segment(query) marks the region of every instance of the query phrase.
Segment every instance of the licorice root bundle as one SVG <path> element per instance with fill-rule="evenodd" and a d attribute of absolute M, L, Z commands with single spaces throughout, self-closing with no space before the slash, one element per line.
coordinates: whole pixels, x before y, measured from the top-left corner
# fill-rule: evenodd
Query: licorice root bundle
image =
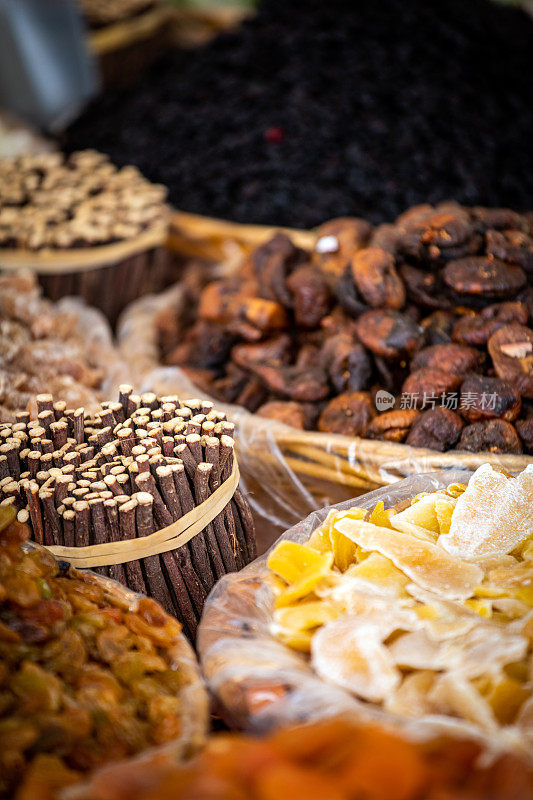
<path fill-rule="evenodd" d="M 38 419 L 31 421 L 29 412 L 18 412 L 15 423 L 0 424 L 0 505 L 14 505 L 20 521 L 30 524 L 35 541 L 46 546 L 87 546 L 145 537 L 172 524 L 207 500 L 232 473 L 234 460 L 234 425 L 209 402 L 196 399 L 181 402 L 176 396 L 158 397 L 154 393 L 134 394 L 132 386 L 120 386 L 118 402 L 104 402 L 92 417 L 82 409 L 67 409 L 65 402 L 54 402 L 51 394 L 37 396 Z M 229 503 L 199 534 L 177 549 L 133 561 L 96 568 L 101 573 L 153 598 L 182 621 L 186 632 L 192 639 L 208 592 L 222 575 L 241 568 L 256 556 L 254 525 L 248 504 L 238 487 Z"/>

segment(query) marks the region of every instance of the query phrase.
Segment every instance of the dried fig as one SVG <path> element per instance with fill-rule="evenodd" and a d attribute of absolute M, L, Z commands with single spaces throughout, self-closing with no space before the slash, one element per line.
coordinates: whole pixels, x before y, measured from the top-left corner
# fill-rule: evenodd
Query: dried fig
<path fill-rule="evenodd" d="M 478 369 L 482 362 L 483 357 L 481 352 L 474 348 L 452 343 L 447 344 L 439 344 L 424 348 L 416 354 L 411 363 L 411 369 L 416 370 L 424 368 L 441 370 L 461 377 Z"/>
<path fill-rule="evenodd" d="M 520 413 L 521 407 L 521 397 L 516 388 L 509 382 L 499 378 L 480 375 L 472 375 L 465 379 L 461 387 L 460 403 L 459 408 L 461 415 L 470 423 L 476 422 L 483 419 L 500 418 L 510 422 L 514 421 Z"/>
<path fill-rule="evenodd" d="M 408 434 L 414 422 L 419 416 L 421 412 L 414 409 L 408 409 L 402 410 L 396 409 L 380 414 L 374 418 L 366 430 L 365 435 L 368 438 L 396 442 L 403 442 Z"/>
<path fill-rule="evenodd" d="M 429 406 L 433 406 L 440 401 L 443 395 L 447 395 L 456 391 L 461 384 L 462 378 L 458 376 L 438 369 L 428 368 L 422 368 L 411 373 L 404 382 L 402 388 L 402 396 L 409 397 L 413 406 L 417 408 L 423 408 Z"/>
<path fill-rule="evenodd" d="M 368 247 L 377 247 L 394 255 L 396 254 L 398 241 L 398 232 L 396 226 L 389 224 L 381 224 L 375 228 L 368 243 Z"/>
<path fill-rule="evenodd" d="M 320 415 L 318 423 L 318 429 L 323 432 L 335 433 L 350 436 L 362 436 L 368 425 L 376 413 L 371 396 L 368 392 L 355 392 L 342 394 L 330 401 Z"/>
<path fill-rule="evenodd" d="M 260 407 L 256 412 L 258 416 L 274 420 L 301 430 L 305 430 L 305 415 L 303 406 L 299 403 L 288 401 L 269 401 Z"/>
<path fill-rule="evenodd" d="M 478 314 L 466 314 L 458 320 L 454 326 L 452 333 L 453 340 L 459 343 L 477 346 L 485 346 L 489 339 L 499 328 L 511 323 L 526 324 L 528 319 L 528 308 L 523 302 L 504 302 L 487 306 Z"/>
<path fill-rule="evenodd" d="M 518 420 L 515 424 L 516 429 L 521 440 L 522 441 L 525 452 L 529 454 L 533 454 L 533 417 L 529 417 L 528 419 L 522 420 Z"/>
<path fill-rule="evenodd" d="M 526 275 L 520 267 L 506 263 L 500 260 L 483 256 L 473 256 L 450 261 L 443 270 L 444 283 L 457 294 L 478 297 L 488 300 L 494 298 L 514 296 L 526 283 Z"/>
<path fill-rule="evenodd" d="M 296 324 L 302 328 L 309 329 L 317 327 L 324 316 L 328 314 L 332 304 L 332 296 L 326 278 L 317 267 L 310 265 L 303 265 L 294 270 L 287 280 L 287 286 L 293 297 L 293 308 Z"/>
<path fill-rule="evenodd" d="M 424 338 L 425 344 L 429 346 L 434 345 L 448 343 L 451 341 L 452 330 L 456 320 L 455 316 L 452 312 L 440 310 L 434 312 L 424 319 L 420 323 L 424 333 Z"/>
<path fill-rule="evenodd" d="M 350 265 L 347 266 L 337 282 L 335 289 L 336 297 L 342 309 L 349 315 L 356 318 L 369 308 L 363 302 L 359 295 L 354 282 Z"/>
<path fill-rule="evenodd" d="M 254 413 L 267 399 L 268 393 L 260 379 L 252 378 L 245 384 L 235 401 L 236 404 L 245 408 Z"/>
<path fill-rule="evenodd" d="M 437 274 L 422 271 L 408 264 L 403 264 L 400 269 L 400 273 L 406 287 L 407 294 L 411 300 L 418 304 L 428 308 L 441 309 L 446 309 L 450 307 L 449 301 L 443 294 L 440 278 Z"/>
<path fill-rule="evenodd" d="M 234 346 L 231 351 L 231 358 L 233 362 L 243 369 L 248 370 L 253 370 L 265 362 L 274 360 L 279 363 L 288 363 L 291 343 L 290 337 L 286 334 L 282 334 L 275 337 L 256 344 L 239 344 Z"/>
<path fill-rule="evenodd" d="M 295 246 L 284 233 L 276 233 L 272 238 L 255 250 L 252 256 L 252 263 L 253 271 L 259 284 L 260 295 L 264 298 L 279 303 L 289 309 L 292 304 L 292 297 L 286 286 L 286 280 L 289 274 L 299 265 L 305 262 L 308 258 L 307 254 Z"/>
<path fill-rule="evenodd" d="M 198 309 L 198 316 L 202 319 L 211 322 L 226 323 L 235 317 L 235 306 L 244 299 L 253 298 L 256 293 L 255 282 L 245 281 L 236 277 L 235 278 L 211 282 L 203 290 L 200 297 Z"/>
<path fill-rule="evenodd" d="M 509 381 L 514 385 L 523 397 L 533 398 L 533 329 L 517 324 L 511 324 L 501 328 L 490 337 L 488 344 L 488 348 L 496 373 L 499 377 Z"/>
<path fill-rule="evenodd" d="M 356 324 L 356 331 L 360 340 L 371 352 L 386 358 L 397 358 L 404 355 L 412 355 L 418 347 L 422 339 L 422 328 L 407 316 L 396 311 L 390 310 L 372 310 L 361 315 Z"/>
<path fill-rule="evenodd" d="M 358 290 L 367 304 L 372 307 L 386 307 L 400 310 L 405 305 L 405 289 L 402 281 L 395 269 L 395 259 L 390 253 L 377 247 L 370 247 L 358 251 L 353 257 L 351 263 L 352 277 Z"/>
<path fill-rule="evenodd" d="M 522 445 L 515 429 L 512 424 L 500 419 L 495 419 L 478 422 L 467 426 L 463 429 L 457 449 L 472 452 L 491 452 L 497 454 L 522 454 Z"/>
<path fill-rule="evenodd" d="M 320 354 L 320 365 L 327 370 L 332 384 L 336 391 L 340 393 L 347 391 L 352 392 L 365 388 L 371 376 L 372 368 L 370 358 L 362 345 L 354 342 L 353 337 L 346 333 L 340 333 L 327 339 Z"/>
<path fill-rule="evenodd" d="M 272 392 L 295 401 L 308 402 L 315 402 L 326 398 L 329 392 L 327 373 L 319 367 L 301 368 L 294 366 L 280 366 L 278 362 L 266 362 L 255 367 L 254 372 Z"/>
<path fill-rule="evenodd" d="M 193 327 L 188 330 L 181 344 L 174 348 L 165 358 L 165 364 L 187 366 L 217 371 L 221 369 L 228 359 L 231 350 L 236 340 L 234 335 L 226 330 L 223 326 L 212 324 L 199 320 Z"/>
<path fill-rule="evenodd" d="M 372 226 L 365 219 L 347 217 L 334 219 L 320 226 L 317 231 L 317 241 L 315 247 L 314 260 L 333 283 L 340 277 L 355 252 L 366 245 L 372 230 Z"/>
<path fill-rule="evenodd" d="M 509 230 L 501 231 L 489 230 L 486 234 L 486 250 L 487 254 L 507 262 L 520 266 L 527 274 L 533 274 L 533 239 L 528 234 L 518 230 Z"/>
<path fill-rule="evenodd" d="M 455 446 L 459 439 L 464 424 L 460 416 L 450 409 L 439 406 L 422 413 L 415 421 L 405 443 L 414 447 L 428 448 L 443 452 Z"/>
<path fill-rule="evenodd" d="M 474 207 L 471 211 L 473 218 L 480 223 L 484 229 L 494 229 L 498 230 L 511 229 L 526 230 L 527 226 L 524 217 L 512 210 L 503 208 L 496 208 Z"/>

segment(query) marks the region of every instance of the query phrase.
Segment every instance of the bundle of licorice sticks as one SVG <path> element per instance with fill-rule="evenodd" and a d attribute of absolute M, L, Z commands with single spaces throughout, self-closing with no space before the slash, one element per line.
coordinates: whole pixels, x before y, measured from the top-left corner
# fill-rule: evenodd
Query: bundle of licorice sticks
<path fill-rule="evenodd" d="M 37 418 L 32 420 L 28 412 L 19 412 L 14 423 L 0 424 L 0 505 L 14 505 L 20 521 L 29 523 L 36 541 L 45 546 L 82 547 L 145 537 L 172 524 L 209 499 L 230 476 L 234 466 L 234 425 L 209 402 L 197 399 L 181 401 L 175 396 L 159 397 L 152 393 L 135 394 L 131 386 L 120 386 L 118 402 L 104 402 L 92 416 L 82 409 L 67 409 L 65 402 L 54 402 L 51 395 L 37 395 Z M 254 526 L 247 500 L 237 487 L 227 505 L 202 531 L 177 549 L 135 560 L 96 568 L 102 573 L 126 585 L 135 591 L 151 595 L 180 619 L 188 636 L 193 637 L 207 594 L 221 575 L 240 569 L 256 556 Z"/>

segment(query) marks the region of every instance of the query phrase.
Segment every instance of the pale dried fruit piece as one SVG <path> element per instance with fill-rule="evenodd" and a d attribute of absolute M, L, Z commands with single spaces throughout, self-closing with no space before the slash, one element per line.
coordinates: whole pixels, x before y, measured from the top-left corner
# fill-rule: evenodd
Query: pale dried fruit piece
<path fill-rule="evenodd" d="M 388 558 L 417 584 L 444 597 L 454 599 L 465 599 L 471 595 L 474 588 L 482 581 L 483 573 L 480 568 L 448 554 L 435 544 L 418 539 L 414 539 L 411 535 L 375 526 L 362 521 L 343 519 L 335 524 L 336 529 L 350 538 L 366 550 L 376 550 Z"/>
<path fill-rule="evenodd" d="M 453 514 L 449 533 L 441 536 L 438 541 L 439 545 L 449 553 L 462 558 L 473 559 L 491 555 L 502 556 L 511 552 L 533 533 L 533 465 L 528 466 L 517 478 L 507 477 L 502 473 L 494 470 L 490 464 L 483 464 L 472 476 L 464 493 L 459 497 Z"/>
<path fill-rule="evenodd" d="M 437 493 L 433 493 L 422 498 L 412 505 L 400 513 L 391 516 L 390 523 L 393 528 L 406 533 L 410 533 L 419 538 L 434 542 L 440 533 L 440 529 L 436 511 Z"/>
<path fill-rule="evenodd" d="M 385 707 L 388 712 L 401 716 L 414 717 L 420 718 L 425 715 L 433 712 L 433 707 L 429 701 L 428 696 L 436 677 L 435 672 L 428 670 L 422 670 L 407 675 L 400 686 L 390 696 L 385 699 Z"/>
<path fill-rule="evenodd" d="M 362 615 L 348 615 L 321 628 L 314 636 L 311 647 L 312 664 L 317 674 L 325 680 L 336 684 L 367 700 L 377 702 L 382 700 L 400 684 L 401 677 L 387 649 L 383 644 L 383 639 L 392 632 L 391 625 L 382 615 L 370 613 Z"/>
<path fill-rule="evenodd" d="M 354 586 L 362 591 L 378 589 L 380 593 L 396 597 L 406 595 L 405 588 L 409 580 L 400 570 L 396 568 L 391 560 L 378 553 L 374 552 L 361 562 L 350 567 L 345 574 L 354 580 Z M 342 536 L 345 540 L 349 541 L 346 536 Z"/>
<path fill-rule="evenodd" d="M 496 734 L 498 726 L 490 707 L 468 680 L 457 674 L 444 673 L 436 681 L 429 693 L 429 700 L 434 706 L 436 711 L 445 714 L 455 715 L 472 722 L 479 726 L 486 732 Z"/>
<path fill-rule="evenodd" d="M 425 630 L 421 629 L 402 635 L 389 646 L 389 650 L 396 664 L 402 668 L 438 670 L 447 668 L 448 664 L 439 642 L 431 639 Z"/>
<path fill-rule="evenodd" d="M 435 510 L 440 534 L 445 534 L 449 533 L 453 513 L 456 503 L 456 498 L 450 497 L 442 493 L 437 493 L 437 496 L 435 500 Z"/>

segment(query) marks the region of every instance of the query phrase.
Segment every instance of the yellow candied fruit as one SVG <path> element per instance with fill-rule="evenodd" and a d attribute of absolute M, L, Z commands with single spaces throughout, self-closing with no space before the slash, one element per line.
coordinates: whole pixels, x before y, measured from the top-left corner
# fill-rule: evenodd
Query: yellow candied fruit
<path fill-rule="evenodd" d="M 470 599 L 465 601 L 465 606 L 480 616 L 484 618 L 492 618 L 492 605 L 490 600 L 484 599 Z"/>
<path fill-rule="evenodd" d="M 405 594 L 405 587 L 409 582 L 409 578 L 394 565 L 392 561 L 377 552 L 372 552 L 361 563 L 351 566 L 347 572 L 350 577 L 355 577 L 370 581 L 375 585 L 385 588 L 392 589 L 397 596 Z"/>
<path fill-rule="evenodd" d="M 476 587 L 473 593 L 475 596 L 485 598 L 500 598 L 508 596 L 508 592 L 506 590 L 496 587 L 488 585 L 481 585 Z"/>
<path fill-rule="evenodd" d="M 455 506 L 443 497 L 436 496 L 435 503 L 435 509 L 440 535 L 444 535 L 448 534 L 450 530 L 452 517 Z"/>
<path fill-rule="evenodd" d="M 282 541 L 275 548 L 269 556 L 267 561 L 267 565 L 270 570 L 280 577 L 287 583 L 292 583 L 299 579 L 306 572 L 321 565 L 323 561 L 323 556 L 328 554 L 321 554 L 309 546 L 290 541 Z"/>
<path fill-rule="evenodd" d="M 411 505 L 413 505 L 423 498 L 428 496 L 430 494 L 427 492 L 420 492 L 420 493 L 414 496 L 411 500 Z"/>
<path fill-rule="evenodd" d="M 384 503 L 383 501 L 379 501 L 369 515 L 367 521 L 380 527 L 391 528 L 390 520 L 391 512 L 390 510 L 385 510 Z"/>
<path fill-rule="evenodd" d="M 522 545 L 520 554 L 523 559 L 529 561 L 533 560 L 533 537 L 529 537 L 523 545 Z"/>
<path fill-rule="evenodd" d="M 458 483 L 451 484 L 443 490 L 445 494 L 447 494 L 452 497 L 456 498 L 463 494 L 467 487 L 466 484 Z"/>
<path fill-rule="evenodd" d="M 503 678 L 493 683 L 489 691 L 485 694 L 485 698 L 490 705 L 496 718 L 500 724 L 507 725 L 513 723 L 523 703 L 528 699 L 530 692 L 525 686 L 515 679 L 508 677 Z"/>
<path fill-rule="evenodd" d="M 431 620 L 435 620 L 439 618 L 439 613 L 437 609 L 433 605 L 429 604 L 422 604 L 415 607 L 415 611 L 417 615 L 420 619 Z"/>
<path fill-rule="evenodd" d="M 311 644 L 313 636 L 313 633 L 309 631 L 278 631 L 277 635 L 280 641 L 292 649 L 305 653 L 309 653 L 311 649 Z"/>
<path fill-rule="evenodd" d="M 275 613 L 275 622 L 283 629 L 285 633 L 315 629 L 337 618 L 342 613 L 342 609 L 326 601 L 318 601 L 305 602 L 279 609 Z"/>
<path fill-rule="evenodd" d="M 533 607 L 533 585 L 530 584 L 521 586 L 515 590 L 514 594 L 515 598 L 523 602 L 532 607 Z"/>

